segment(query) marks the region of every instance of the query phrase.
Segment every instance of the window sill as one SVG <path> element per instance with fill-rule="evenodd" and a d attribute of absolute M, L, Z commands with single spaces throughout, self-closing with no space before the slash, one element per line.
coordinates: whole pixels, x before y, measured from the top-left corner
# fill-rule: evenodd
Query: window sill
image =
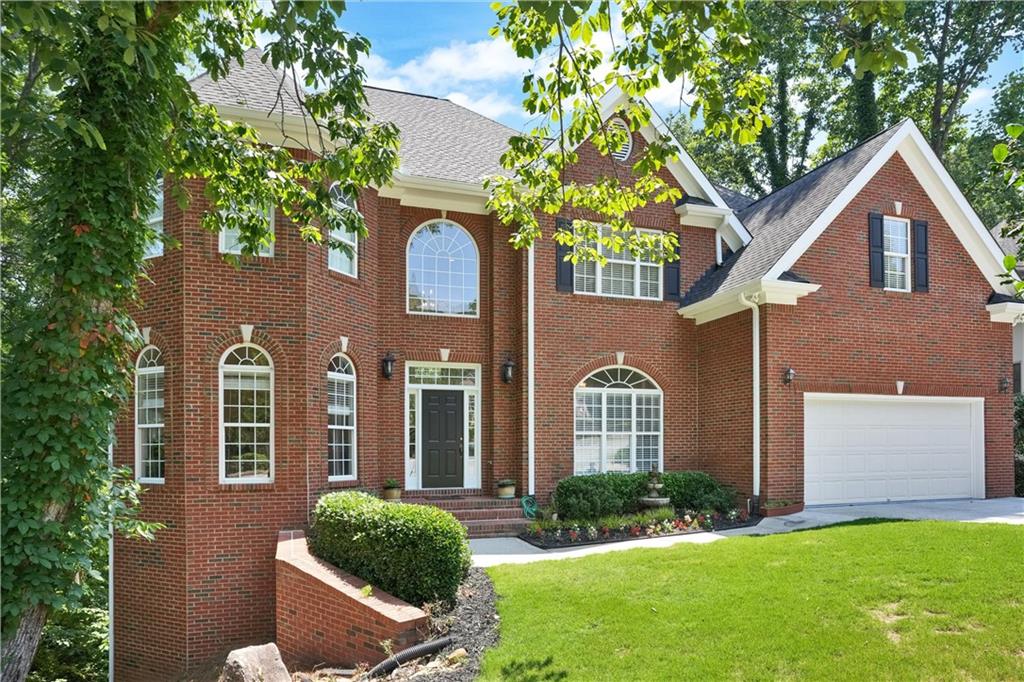
<path fill-rule="evenodd" d="M 350 488 L 361 487 L 360 481 L 356 478 L 333 478 L 329 477 L 327 483 L 328 487 L 333 488 Z"/>
<path fill-rule="evenodd" d="M 657 303 L 663 303 L 667 302 L 674 303 L 678 303 L 675 301 L 667 300 L 662 297 L 649 297 L 626 296 L 577 291 L 570 292 L 575 296 L 582 296 L 592 298 L 597 298 L 634 303 L 638 302 Z"/>
<path fill-rule="evenodd" d="M 328 267 L 328 272 L 329 276 L 339 278 L 343 278 L 346 280 L 352 280 L 358 282 L 359 281 L 358 270 L 356 274 L 351 274 Z"/>
<path fill-rule="evenodd" d="M 165 478 L 140 478 L 136 481 L 141 485 L 161 485 L 165 484 Z"/>
<path fill-rule="evenodd" d="M 273 480 L 261 481 L 244 481 L 234 482 L 219 480 L 218 487 L 221 491 L 228 492 L 238 492 L 259 491 L 263 492 L 275 490 L 275 483 Z"/>

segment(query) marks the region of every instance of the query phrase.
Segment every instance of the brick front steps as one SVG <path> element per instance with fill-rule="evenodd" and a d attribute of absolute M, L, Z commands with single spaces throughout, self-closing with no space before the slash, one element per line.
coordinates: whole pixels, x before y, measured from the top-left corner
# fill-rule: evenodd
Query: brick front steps
<path fill-rule="evenodd" d="M 417 497 L 402 498 L 405 503 L 431 505 L 452 513 L 467 529 L 470 538 L 499 537 L 508 537 L 518 535 L 530 521 L 523 516 L 518 498 L 509 500 L 483 496 L 479 494 L 442 494 L 417 492 Z"/>

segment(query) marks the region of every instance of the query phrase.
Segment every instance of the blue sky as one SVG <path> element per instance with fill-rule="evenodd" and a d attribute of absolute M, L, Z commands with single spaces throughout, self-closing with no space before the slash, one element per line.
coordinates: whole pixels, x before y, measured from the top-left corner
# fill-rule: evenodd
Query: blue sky
<path fill-rule="evenodd" d="M 345 28 L 368 37 L 372 43 L 372 56 L 365 65 L 370 84 L 447 98 L 519 130 L 529 123 L 520 108 L 522 74 L 533 66 L 530 61 L 518 59 L 504 41 L 492 39 L 487 32 L 496 23 L 489 2 L 390 2 L 351 2 L 341 21 Z M 1007 51 L 993 66 L 985 83 L 969 95 L 966 111 L 974 114 L 990 106 L 993 89 L 1007 72 L 1024 66 L 1024 55 Z M 663 116 L 676 112 L 679 105 L 679 88 L 668 86 L 648 97 Z"/>

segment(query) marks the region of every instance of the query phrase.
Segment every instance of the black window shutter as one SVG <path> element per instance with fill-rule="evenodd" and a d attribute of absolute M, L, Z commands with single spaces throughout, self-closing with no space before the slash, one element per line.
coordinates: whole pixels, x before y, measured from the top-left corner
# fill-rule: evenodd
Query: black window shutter
<path fill-rule="evenodd" d="M 680 247 L 677 243 L 675 249 L 677 260 L 670 262 L 665 262 L 663 266 L 664 286 L 664 300 L 678 301 L 681 300 L 680 268 L 681 262 L 679 259 L 680 251 Z"/>
<path fill-rule="evenodd" d="M 875 213 L 869 213 L 868 219 L 869 227 L 869 252 L 870 286 L 874 288 L 884 288 L 883 227 L 883 218 L 881 214 Z"/>
<path fill-rule="evenodd" d="M 913 291 L 927 292 L 929 288 L 928 236 L 928 222 L 915 220 L 912 224 L 913 228 Z"/>
<path fill-rule="evenodd" d="M 572 254 L 572 246 L 560 244 L 556 242 L 556 262 L 555 266 L 556 282 L 556 289 L 559 291 L 565 291 L 572 292 L 574 288 L 574 267 L 572 261 L 565 259 Z M 560 217 L 556 219 L 556 230 L 563 230 L 572 230 L 571 220 Z"/>

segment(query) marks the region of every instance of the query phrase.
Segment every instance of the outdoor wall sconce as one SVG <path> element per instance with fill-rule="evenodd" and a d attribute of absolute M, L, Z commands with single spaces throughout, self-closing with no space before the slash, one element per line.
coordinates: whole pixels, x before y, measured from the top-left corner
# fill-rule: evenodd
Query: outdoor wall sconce
<path fill-rule="evenodd" d="M 383 358 L 381 367 L 382 371 L 382 375 L 385 379 L 389 379 L 392 377 L 396 358 L 391 351 L 388 351 Z"/>
<path fill-rule="evenodd" d="M 782 381 L 784 384 L 788 385 L 792 383 L 796 376 L 796 372 L 791 366 L 783 372 Z"/>
<path fill-rule="evenodd" d="M 510 355 L 501 366 L 501 376 L 503 383 L 511 383 L 513 379 L 513 375 L 516 364 L 512 359 Z"/>
<path fill-rule="evenodd" d="M 999 380 L 999 392 L 1004 394 L 1008 392 L 1010 387 L 1011 383 L 1010 379 L 1004 376 Z"/>

